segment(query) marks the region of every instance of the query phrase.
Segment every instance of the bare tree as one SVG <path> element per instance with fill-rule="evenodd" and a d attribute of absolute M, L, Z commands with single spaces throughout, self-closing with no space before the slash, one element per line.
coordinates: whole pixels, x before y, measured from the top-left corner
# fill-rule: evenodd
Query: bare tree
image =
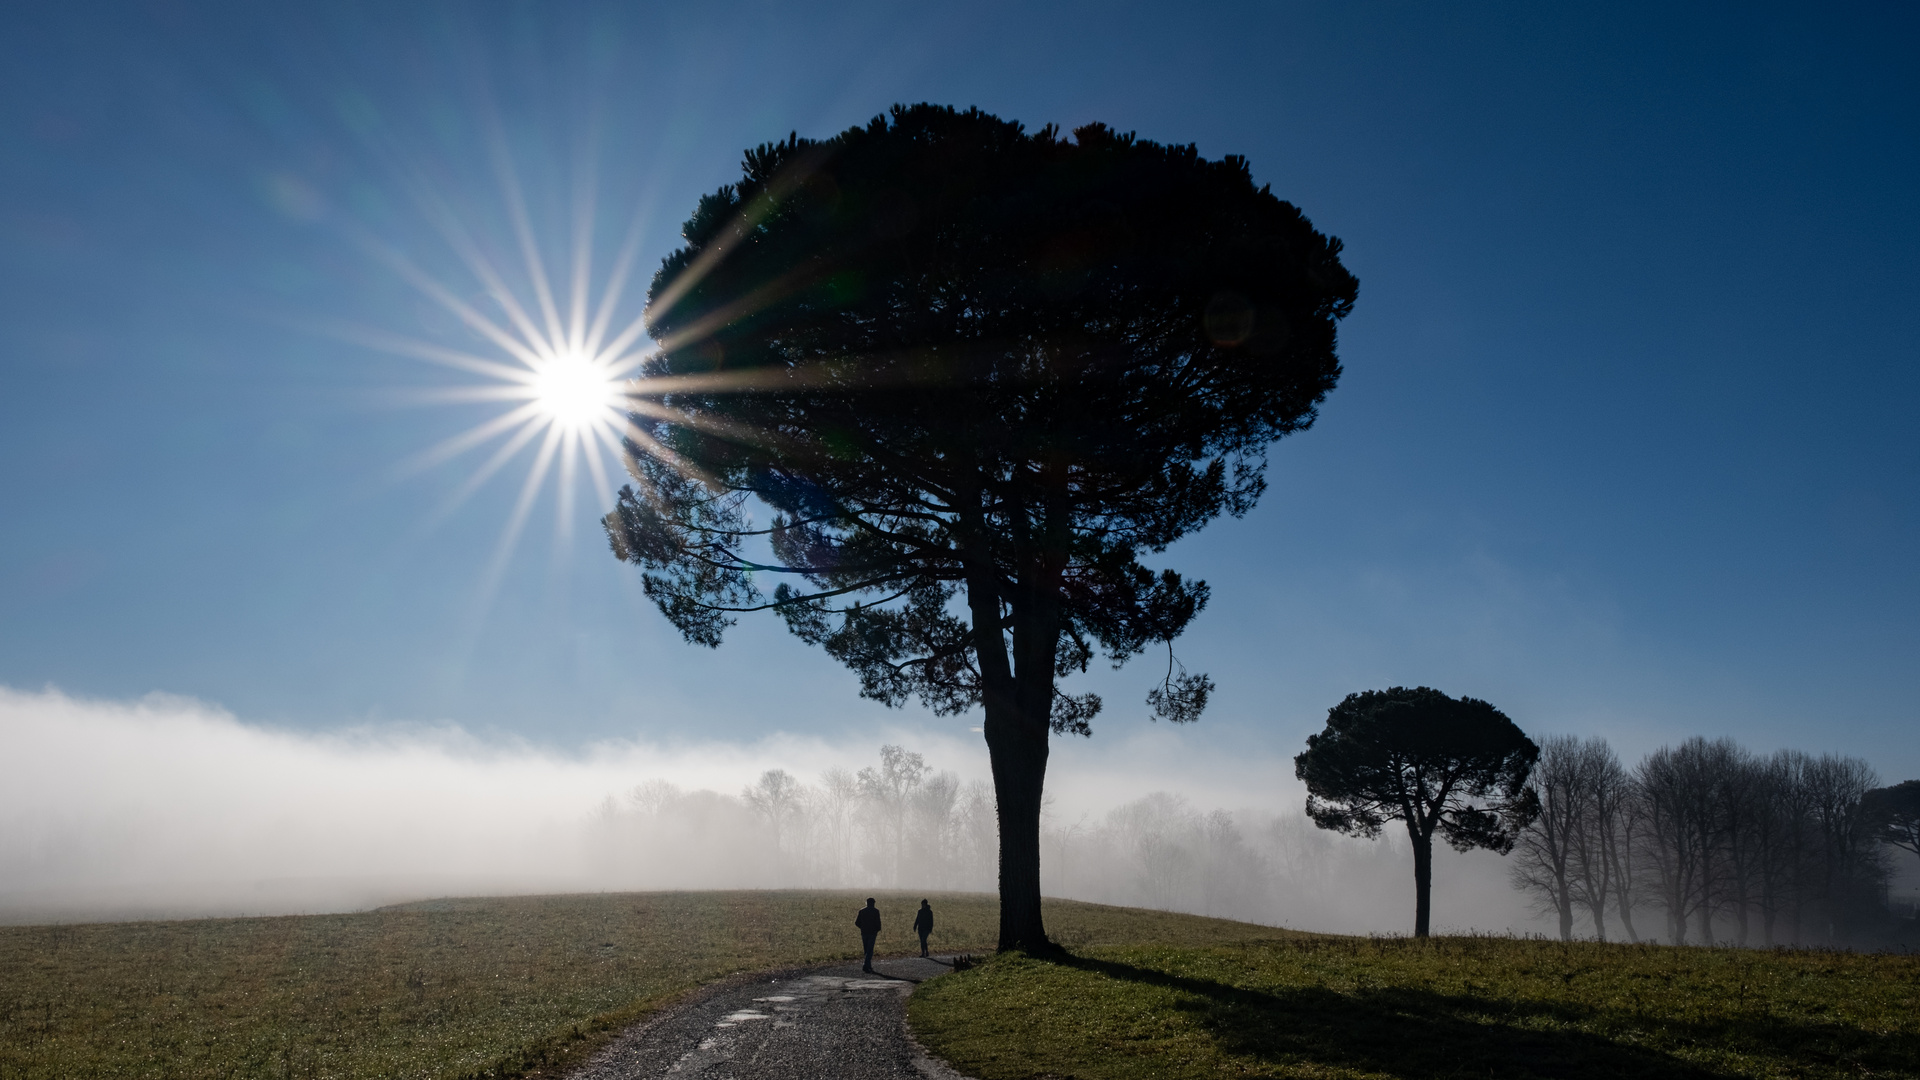
<path fill-rule="evenodd" d="M 742 799 L 767 825 L 776 850 L 791 863 L 804 859 L 804 837 L 796 837 L 789 834 L 804 827 L 804 795 L 801 783 L 785 770 L 774 769 L 764 772 L 756 783 L 742 790 Z"/>
<path fill-rule="evenodd" d="M 1762 858 L 1757 848 L 1762 830 L 1759 819 L 1765 810 L 1762 801 L 1766 795 L 1763 766 L 1745 750 L 1728 740 L 1721 740 L 1707 764 L 1713 797 L 1713 812 L 1720 839 L 1717 867 L 1720 873 L 1719 909 L 1729 912 L 1734 920 L 1737 945 L 1749 944 L 1751 914 L 1759 889 L 1758 877 Z"/>
<path fill-rule="evenodd" d="M 1203 914 L 1225 917 L 1245 918 L 1264 908 L 1266 868 L 1265 859 L 1249 847 L 1232 814 L 1225 809 L 1216 809 L 1206 814 L 1201 826 L 1202 841 L 1199 910 Z"/>
<path fill-rule="evenodd" d="M 1576 839 L 1590 810 L 1591 783 L 1581 740 L 1563 734 L 1541 740 L 1539 757 L 1528 783 L 1539 803 L 1540 813 L 1517 835 L 1510 875 L 1516 887 L 1533 896 L 1541 909 L 1557 915 L 1560 940 L 1571 940 L 1575 894 L 1581 890 L 1580 865 L 1575 858 Z"/>
<path fill-rule="evenodd" d="M 1156 791 L 1119 807 L 1109 815 L 1109 826 L 1114 828 L 1126 853 L 1131 856 L 1137 872 L 1136 882 L 1144 905 L 1170 911 L 1180 902 L 1182 887 L 1191 879 L 1197 854 L 1194 843 L 1201 831 L 1201 817 L 1182 797 Z"/>
<path fill-rule="evenodd" d="M 1703 834 L 1711 839 L 1710 826 L 1703 826 L 1701 818 L 1710 811 L 1710 801 L 1701 797 L 1703 782 L 1700 754 L 1687 752 L 1696 739 L 1678 749 L 1663 747 L 1642 760 L 1636 776 L 1646 811 L 1646 843 L 1638 852 L 1656 887 L 1656 898 L 1666 915 L 1669 939 L 1675 944 L 1686 943 L 1688 921 L 1696 912 L 1707 912 L 1712 891 L 1702 872 L 1711 863 L 1701 848 Z M 1711 943 L 1710 926 L 1707 943 Z"/>
<path fill-rule="evenodd" d="M 853 863 L 853 813 L 860 800 L 860 791 L 857 779 L 845 769 L 836 767 L 826 770 L 821 777 L 821 785 L 813 794 L 815 812 L 821 821 L 821 833 L 825 848 L 824 861 L 831 869 L 829 879 L 835 884 L 848 884 Z"/>
<path fill-rule="evenodd" d="M 1693 738 L 1650 754 L 1628 775 L 1604 740 L 1548 739 L 1530 783 L 1542 815 L 1521 835 L 1513 882 L 1559 916 L 1562 938 L 1571 937 L 1573 907 L 1584 907 L 1593 920 L 1595 936 L 1604 940 L 1609 899 L 1629 939 L 1639 940 L 1632 915 L 1644 903 L 1662 910 L 1673 943 L 1729 941 L 1741 945 L 1782 942 L 1840 944 L 1860 942 L 1884 910 L 1890 869 L 1885 852 L 1888 789 L 1876 789 L 1873 770 L 1859 759 L 1782 750 L 1760 759 L 1729 739 Z M 1920 782 L 1911 782 L 1916 814 L 1920 821 Z"/>
<path fill-rule="evenodd" d="M 944 888 L 952 885 L 952 876 L 956 868 L 952 857 L 955 837 L 955 812 L 961 789 L 960 781 L 954 773 L 944 771 L 927 777 L 909 796 L 909 825 L 905 863 L 912 871 L 912 879 Z"/>
<path fill-rule="evenodd" d="M 958 810 L 959 857 L 962 864 L 961 879 L 966 888 L 984 887 L 993 881 L 998 855 L 998 828 L 991 785 L 975 779 L 967 783 L 961 795 Z"/>
<path fill-rule="evenodd" d="M 922 756 L 895 745 L 883 745 L 880 768 L 864 767 L 856 774 L 861 796 L 878 813 L 873 822 L 883 836 L 884 857 L 891 882 L 896 886 L 901 884 L 907 861 L 907 849 L 910 838 L 908 819 L 914 795 L 925 779 L 929 771 Z"/>
<path fill-rule="evenodd" d="M 1629 781 L 1616 755 L 1603 738 L 1591 738 L 1578 742 L 1575 774 L 1584 793 L 1580 812 L 1574 819 L 1570 840 L 1572 898 L 1588 910 L 1597 940 L 1607 941 L 1606 911 L 1609 899 L 1617 894 L 1627 906 L 1622 908 L 1622 921 L 1630 937 L 1635 937 L 1631 921 L 1631 877 L 1622 873 L 1618 851 L 1631 837 L 1623 831 L 1623 803 L 1630 793 Z"/>
<path fill-rule="evenodd" d="M 1789 941 L 1803 941 L 1818 874 L 1813 870 L 1818 862 L 1819 843 L 1814 810 L 1815 787 L 1811 779 L 1816 759 L 1799 751 L 1786 750 L 1775 754 L 1776 774 L 1780 786 L 1775 793 L 1776 812 L 1781 818 L 1780 833 L 1779 886 L 1791 915 Z"/>
<path fill-rule="evenodd" d="M 1877 898 L 1874 894 L 1884 885 L 1886 872 L 1871 841 L 1862 806 L 1867 792 L 1877 786 L 1877 775 L 1865 761 L 1828 754 L 1810 762 L 1805 775 L 1820 854 L 1812 870 L 1816 874 L 1815 893 L 1823 915 L 1824 936 L 1830 941 L 1843 941 L 1857 912 Z"/>
<path fill-rule="evenodd" d="M 1622 925 L 1630 941 L 1637 943 L 1641 940 L 1633 921 L 1633 913 L 1642 901 L 1637 853 L 1645 845 L 1648 828 L 1647 804 L 1637 782 L 1624 768 L 1609 748 L 1606 752 L 1607 762 L 1600 775 L 1596 790 L 1594 819 L 1598 827 L 1600 855 Z M 1594 897 L 1596 924 L 1604 924 L 1604 895 Z"/>
<path fill-rule="evenodd" d="M 1791 808 L 1796 780 L 1795 752 L 1782 750 L 1763 760 L 1754 762 L 1754 813 L 1751 824 L 1752 849 L 1754 861 L 1752 901 L 1761 918 L 1761 942 L 1770 947 L 1775 943 L 1780 914 L 1792 899 L 1794 851 L 1800 829 Z"/>

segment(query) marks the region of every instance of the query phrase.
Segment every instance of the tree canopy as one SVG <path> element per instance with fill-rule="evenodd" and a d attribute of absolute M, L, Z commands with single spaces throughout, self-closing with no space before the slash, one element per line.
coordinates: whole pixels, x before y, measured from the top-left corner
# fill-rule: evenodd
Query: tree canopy
<path fill-rule="evenodd" d="M 1091 124 L 1067 137 L 1051 125 L 1034 132 L 987 114 L 919 104 L 821 141 L 793 137 L 747 152 L 741 180 L 703 198 L 652 283 L 647 317 L 660 350 L 635 388 L 630 484 L 606 522 L 615 555 L 642 566 L 646 591 L 690 642 L 716 646 L 739 612 L 769 609 L 860 676 L 862 694 L 894 706 L 916 698 L 943 715 L 983 705 L 1002 827 L 1002 946 L 1045 944 L 1038 909 L 1038 808 L 1050 732 L 1087 733 L 1103 702 L 1056 686 L 1101 651 L 1117 667 L 1156 642 L 1168 645 L 1168 666 L 1147 697 L 1156 714 L 1179 723 L 1199 716 L 1213 685 L 1175 660 L 1170 645 L 1208 601 L 1207 584 L 1140 561 L 1222 514 L 1243 515 L 1263 492 L 1267 445 L 1310 424 L 1339 376 L 1334 327 L 1352 306 L 1358 284 L 1339 262 L 1340 245 L 1252 179 L 1244 159 L 1204 160 L 1192 146 L 1165 146 Z"/>
<path fill-rule="evenodd" d="M 1307 738 L 1307 749 L 1295 758 L 1296 776 L 1308 785 L 1307 813 L 1319 827 L 1368 838 L 1377 837 L 1386 823 L 1401 820 L 1408 830 L 1415 857 L 1417 937 L 1429 932 L 1432 838 L 1436 832 L 1458 851 L 1486 848 L 1504 854 L 1512 849 L 1518 834 L 1541 811 L 1537 794 L 1527 782 L 1540 751 L 1512 720 L 1488 702 L 1466 697 L 1456 699 L 1426 686 L 1354 693 L 1329 710 L 1326 729 Z"/>

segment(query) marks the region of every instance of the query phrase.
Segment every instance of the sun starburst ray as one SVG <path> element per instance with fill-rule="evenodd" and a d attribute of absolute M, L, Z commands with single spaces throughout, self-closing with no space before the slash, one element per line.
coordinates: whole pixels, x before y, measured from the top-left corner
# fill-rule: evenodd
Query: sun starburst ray
<path fill-rule="evenodd" d="M 654 300 L 654 305 L 661 310 L 669 310 L 731 252 L 733 245 L 752 232 L 754 228 L 777 208 L 788 193 L 811 177 L 822 162 L 819 158 L 804 159 L 775 178 L 762 195 L 738 211 L 731 225 L 720 233 Z"/>
<path fill-rule="evenodd" d="M 447 462 L 519 426 L 526 425 L 537 434 L 542 418 L 538 401 L 528 402 L 517 408 L 490 419 L 444 440 L 404 461 L 396 473 L 402 476 L 418 473 Z M 477 485 L 470 476 L 468 482 Z M 497 464 L 491 468 L 497 471 Z"/>
<path fill-rule="evenodd" d="M 510 515 L 507 527 L 483 576 L 479 595 L 483 608 L 490 601 L 529 517 L 534 502 L 552 465 L 564 429 L 556 426 L 547 426 L 546 436 L 527 474 Z"/>
<path fill-rule="evenodd" d="M 643 451 L 645 456 L 663 462 L 682 475 L 699 482 L 710 482 L 711 476 L 630 422 L 624 426 L 621 437 Z M 629 474 L 644 490 L 650 490 L 649 482 L 640 471 L 633 456 L 626 453 L 623 445 L 623 454 Z"/>
<path fill-rule="evenodd" d="M 638 368 L 653 356 L 652 352 L 630 353 L 605 362 L 606 369 L 610 377 L 621 377 Z"/>
<path fill-rule="evenodd" d="M 571 536 L 571 526 L 575 503 L 576 465 L 584 430 L 577 428 L 562 430 L 558 465 L 559 473 L 556 506 L 555 536 L 563 540 Z"/>
<path fill-rule="evenodd" d="M 617 303 L 623 294 L 646 232 L 646 224 L 651 212 L 651 199 L 648 204 L 636 211 L 623 244 L 612 267 L 607 284 L 582 349 L 590 355 L 602 355 L 601 345 L 612 319 Z M 611 351 L 616 354 L 624 350 L 624 346 Z"/>
<path fill-rule="evenodd" d="M 535 438 L 551 428 L 536 416 L 522 421 L 519 429 L 491 454 L 488 459 L 439 504 L 431 516 L 431 520 L 436 523 L 452 514 Z"/>
<path fill-rule="evenodd" d="M 612 491 L 603 459 L 603 452 L 621 453 L 621 448 L 611 433 L 610 425 L 603 422 L 592 425 L 588 433 L 592 443 L 584 448 L 583 454 L 595 492 L 607 493 Z"/>
<path fill-rule="evenodd" d="M 801 271 L 793 271 L 750 291 L 736 301 L 720 306 L 683 328 L 657 340 L 657 348 L 662 351 L 673 351 L 707 338 L 724 326 L 758 312 L 772 302 L 790 295 L 807 283 L 811 274 Z"/>
<path fill-rule="evenodd" d="M 482 331 L 507 348 L 499 334 L 516 343 L 509 350 L 530 364 L 534 363 L 525 355 L 544 339 L 541 331 L 497 269 L 452 210 L 430 185 L 422 181 L 415 185 L 416 198 L 437 230 L 502 310 L 520 334 L 516 339 L 487 319 L 488 329 Z M 441 288 L 440 293 L 450 297 L 451 293 Z M 470 306 L 461 304 L 470 311 Z"/>
<path fill-rule="evenodd" d="M 452 313 L 463 322 L 530 367 L 538 366 L 538 354 L 527 347 L 523 342 L 462 300 L 403 256 L 384 245 L 376 245 L 373 253 L 409 283 Z M 510 314 L 517 305 L 502 301 Z M 490 267 L 486 275 L 491 276 Z"/>
<path fill-rule="evenodd" d="M 565 335 L 553 293 L 528 214 L 517 171 L 507 150 L 504 137 L 496 128 L 493 144 L 493 158 L 516 238 L 520 247 L 525 270 L 531 283 L 540 312 L 545 324 L 545 339 L 550 345 L 564 342 Z"/>
<path fill-rule="evenodd" d="M 658 417 L 737 442 L 764 442 L 768 435 L 670 406 L 661 398 L 677 389 L 722 392 L 796 386 L 792 373 L 719 373 L 657 381 L 644 377 L 644 366 L 658 351 L 643 340 L 650 327 L 646 313 L 629 294 L 652 219 L 650 198 L 628 219 L 618 245 L 597 246 L 598 189 L 589 161 L 582 161 L 561 232 L 549 239 L 536 226 L 539 200 L 532 200 L 504 136 L 496 132 L 491 171 L 500 210 L 498 236 L 477 232 L 420 170 L 411 174 L 413 202 L 471 285 L 436 277 L 400 248 L 368 239 L 363 245 L 426 300 L 449 313 L 479 340 L 471 346 L 425 340 L 407 334 L 352 328 L 339 335 L 369 347 L 480 378 L 475 382 L 401 390 L 394 397 L 409 403 L 493 405 L 501 409 L 406 460 L 398 472 L 409 475 L 473 454 L 478 460 L 435 507 L 424 527 L 433 530 L 515 463 L 531 461 L 517 481 L 501 533 L 473 594 L 482 615 L 545 490 L 554 489 L 556 559 L 574 534 L 583 502 L 599 506 L 596 516 L 612 506 L 622 463 L 646 486 L 629 455 L 642 454 L 699 481 L 710 480 L 642 429 Z M 784 281 L 746 302 L 759 303 L 796 284 Z M 744 228 L 768 208 L 758 203 L 743 213 Z"/>
<path fill-rule="evenodd" d="M 792 440 L 783 438 L 765 429 L 734 422 L 719 420 L 709 415 L 663 406 L 644 398 L 636 397 L 630 400 L 630 409 L 633 413 L 664 420 L 743 445 L 772 449 L 792 444 Z"/>
<path fill-rule="evenodd" d="M 508 382 L 531 383 L 533 375 L 529 370 L 457 350 L 382 331 L 352 327 L 343 327 L 327 331 L 333 336 L 395 355 L 403 356 Z"/>
<path fill-rule="evenodd" d="M 636 342 L 645 331 L 647 326 L 646 315 L 643 313 L 629 322 L 611 342 L 597 351 L 596 355 L 611 356 L 621 355 Z"/>
<path fill-rule="evenodd" d="M 569 350 L 577 354 L 586 352 L 587 315 L 593 246 L 593 225 L 597 196 L 596 173 L 590 166 L 577 173 L 583 178 L 576 194 L 572 236 L 573 258 L 568 300 L 567 343 Z"/>
<path fill-rule="evenodd" d="M 509 401 L 526 401 L 537 397 L 537 391 L 529 385 L 516 383 L 501 385 L 486 384 L 450 387 L 421 387 L 393 389 L 382 396 L 397 405 L 452 404 Z"/>

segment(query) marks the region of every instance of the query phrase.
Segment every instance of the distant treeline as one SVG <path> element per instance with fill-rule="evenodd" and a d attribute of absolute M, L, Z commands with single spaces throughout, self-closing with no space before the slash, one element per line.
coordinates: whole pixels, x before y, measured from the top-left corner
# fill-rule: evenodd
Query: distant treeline
<path fill-rule="evenodd" d="M 963 783 L 953 772 L 933 770 L 921 755 L 892 745 L 881 747 L 879 764 L 854 771 L 830 767 L 811 785 L 780 769 L 768 770 L 736 797 L 706 790 L 686 791 L 660 779 L 635 786 L 622 801 L 609 799 L 601 808 L 602 823 L 622 853 L 646 863 L 645 880 L 688 887 L 715 882 L 860 888 L 923 887 L 940 890 L 987 890 L 993 886 L 997 855 L 997 836 L 991 787 L 979 781 Z"/>
<path fill-rule="evenodd" d="M 1602 739 L 1545 738 L 1531 780 L 1543 808 L 1506 861 L 1516 883 L 1564 935 L 1713 944 L 1870 944 L 1885 939 L 1890 850 L 1875 840 L 1862 804 L 1876 777 L 1861 760 L 1790 752 L 1759 758 L 1728 742 L 1697 739 L 1655 753 L 1628 770 Z M 660 779 L 604 802 L 595 828 L 602 841 L 595 860 L 630 888 L 788 887 L 993 890 L 997 875 L 997 828 L 991 787 L 930 766 L 921 754 L 887 745 L 867 768 L 828 768 L 811 783 L 776 768 L 736 794 L 682 789 Z M 1041 861 L 1048 895 L 1346 932 L 1376 932 L 1404 924 L 1405 848 L 1347 839 L 1316 829 L 1303 813 L 1197 808 L 1179 795 L 1151 791 L 1098 815 L 1044 817 Z M 1522 917 L 1496 901 L 1505 891 L 1485 877 L 1498 857 L 1483 853 L 1471 860 L 1442 862 L 1447 898 L 1448 923 L 1498 929 Z"/>
<path fill-rule="evenodd" d="M 773 887 L 909 888 L 992 891 L 997 883 L 998 831 L 990 785 L 930 766 L 921 754 L 887 745 L 866 768 L 828 768 L 808 784 L 784 769 L 770 770 L 736 794 L 684 789 L 659 779 L 604 801 L 594 823 L 596 862 L 620 888 Z M 1297 813 L 1197 808 L 1180 796 L 1156 790 L 1098 815 L 1043 816 L 1043 881 L 1048 895 L 1278 924 L 1361 932 L 1380 929 L 1399 916 L 1398 855 L 1393 849 L 1328 836 Z"/>
<path fill-rule="evenodd" d="M 1604 739 L 1546 738 L 1530 781 L 1542 811 L 1521 835 L 1512 855 L 1512 882 L 1536 900 L 1542 913 L 1557 917 L 1560 936 L 1569 939 L 1583 923 L 1601 941 L 1615 931 L 1636 942 L 1653 936 L 1655 927 L 1673 944 L 1851 944 L 1875 937 L 1887 927 L 1891 853 L 1876 838 L 1867 803 L 1878 782 L 1872 768 L 1861 759 L 1784 750 L 1762 757 L 1726 739 L 1697 738 L 1655 751 L 1628 770 Z"/>
<path fill-rule="evenodd" d="M 781 769 L 767 771 L 737 795 L 682 789 L 662 780 L 649 781 L 603 803 L 597 821 L 603 861 L 645 887 L 797 886 L 991 891 L 997 878 L 998 832 L 991 787 L 929 766 L 922 755 L 897 746 L 883 746 L 877 764 L 858 769 L 829 768 L 810 784 Z M 1332 905 L 1330 874 L 1340 858 L 1338 842 L 1316 834 L 1306 822 L 1246 812 L 1250 832 L 1227 810 L 1198 811 L 1180 796 L 1154 791 L 1096 817 L 1062 822 L 1049 812 L 1043 828 L 1043 870 L 1050 895 L 1272 922 L 1315 918 Z M 1382 860 L 1350 843 L 1347 857 L 1375 865 Z"/>

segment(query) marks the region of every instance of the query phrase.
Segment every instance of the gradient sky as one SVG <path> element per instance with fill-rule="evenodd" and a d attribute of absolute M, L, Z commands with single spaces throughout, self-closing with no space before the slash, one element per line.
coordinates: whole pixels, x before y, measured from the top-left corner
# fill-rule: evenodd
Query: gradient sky
<path fill-rule="evenodd" d="M 583 484 L 564 523 L 549 483 L 491 591 L 485 588 L 531 449 L 443 519 L 433 515 L 485 453 L 402 475 L 407 460 L 501 409 L 417 403 L 417 390 L 471 381 L 328 333 L 345 325 L 481 347 L 369 249 L 399 250 L 462 297 L 481 290 L 430 223 L 419 192 L 430 191 L 490 250 L 514 254 L 490 131 L 512 156 L 543 251 L 562 261 L 583 180 L 594 177 L 599 272 L 638 214 L 643 276 L 667 253 L 697 196 L 735 178 L 742 149 L 792 131 L 823 137 L 903 101 L 973 105 L 1032 126 L 1095 122 L 1250 160 L 1254 175 L 1343 241 L 1362 293 L 1341 340 L 1346 373 L 1314 429 L 1274 448 L 1270 493 L 1247 519 L 1220 521 L 1165 559 L 1212 582 L 1214 601 L 1179 648 L 1221 688 L 1208 717 L 1180 738 L 1227 753 L 1291 754 L 1347 691 L 1422 683 L 1495 701 L 1532 732 L 1605 733 L 1630 755 L 1693 734 L 1868 756 L 1888 781 L 1919 776 L 1920 423 L 1915 423 L 1920 151 L 1916 9 L 1907 5 L 831 5 L 314 6 L 6 4 L 0 30 L 0 684 L 117 699 L 164 691 L 219 703 L 249 721 L 298 729 L 441 722 L 563 749 L 613 737 L 742 740 L 782 731 L 843 737 L 901 722 L 963 734 L 968 723 L 859 702 L 852 677 L 769 621 L 748 621 L 716 653 L 683 644 L 607 551 L 595 519 L 610 493 Z M 1143 730 L 1153 661 L 1090 679 L 1110 703 L 1095 742 Z"/>

